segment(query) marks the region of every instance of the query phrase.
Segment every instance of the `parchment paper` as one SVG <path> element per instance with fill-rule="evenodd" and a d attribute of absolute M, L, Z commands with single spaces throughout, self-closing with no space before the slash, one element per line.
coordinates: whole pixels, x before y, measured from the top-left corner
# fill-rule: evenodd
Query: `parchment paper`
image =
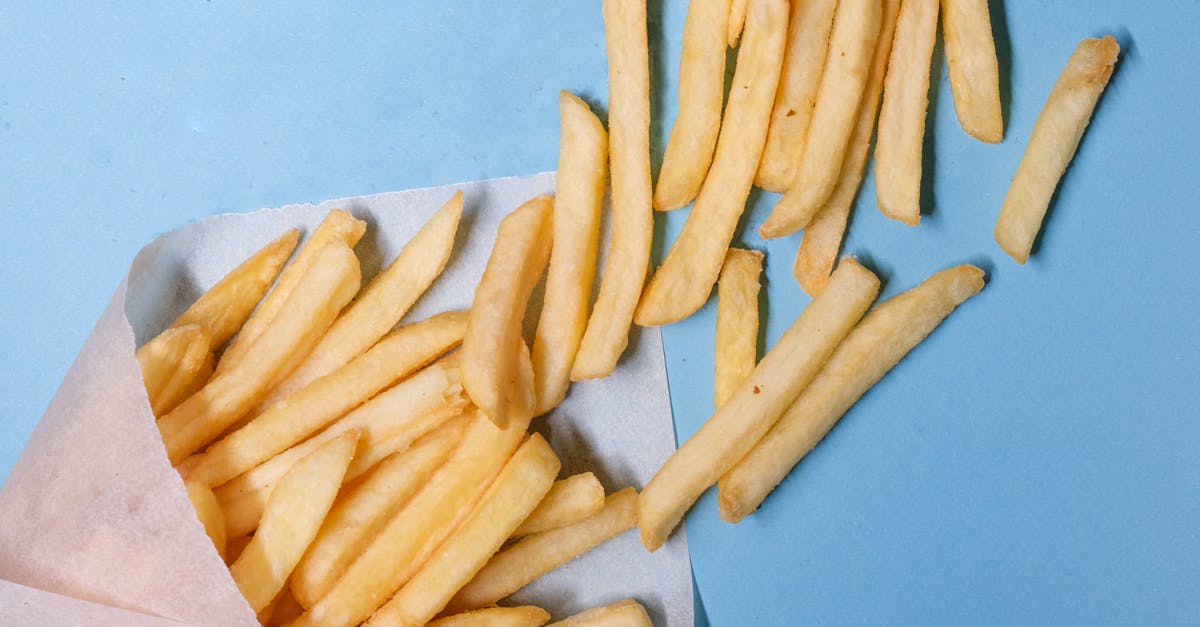
<path fill-rule="evenodd" d="M 531 196 L 554 191 L 552 172 L 525 178 L 509 178 L 353 198 L 210 218 L 165 234 L 142 250 L 58 391 L 0 493 L 0 580 L 0 622 L 7 624 L 153 625 L 163 623 L 144 613 L 187 624 L 248 625 L 257 624 L 194 515 L 177 474 L 169 465 L 143 390 L 133 348 L 163 328 L 235 264 L 291 226 L 310 231 L 331 208 L 345 208 L 371 224 L 358 249 L 365 277 L 373 276 L 456 189 L 464 190 L 464 215 L 454 253 L 443 275 L 405 320 L 416 320 L 444 310 L 469 307 L 500 219 Z M 593 470 L 610 492 L 630 484 L 641 489 L 675 447 L 660 334 L 655 330 L 636 330 L 617 372 L 604 380 L 576 383 L 564 404 L 533 427 L 545 435 L 563 460 L 562 476 Z M 682 529 L 653 555 L 641 548 L 634 529 L 542 579 L 513 597 L 516 602 L 540 604 L 557 618 L 632 595 L 647 607 L 656 625 L 693 625 L 692 586 L 686 540 Z"/>

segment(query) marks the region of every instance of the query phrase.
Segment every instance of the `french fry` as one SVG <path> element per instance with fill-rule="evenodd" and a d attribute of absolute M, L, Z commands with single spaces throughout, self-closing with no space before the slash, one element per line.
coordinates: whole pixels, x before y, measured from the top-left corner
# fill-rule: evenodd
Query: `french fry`
<path fill-rule="evenodd" d="M 447 616 L 428 623 L 427 627 L 539 627 L 549 621 L 551 617 L 549 613 L 537 606 L 519 606 L 515 607 L 493 607 Z"/>
<path fill-rule="evenodd" d="M 200 483 L 188 481 L 185 485 L 186 491 L 199 520 L 220 556 L 224 560 L 226 553 L 226 538 L 224 517 L 216 498 L 208 487 Z"/>
<path fill-rule="evenodd" d="M 241 428 L 210 446 L 187 473 L 189 479 L 213 486 L 219 485 L 253 468 L 278 453 L 301 441 L 372 397 L 388 386 L 415 371 L 454 347 L 461 341 L 466 325 L 466 312 L 447 312 L 417 323 L 404 326 L 341 368 L 311 383 L 278 405 L 260 415 Z"/>
<path fill-rule="evenodd" d="M 800 161 L 826 58 L 837 0 L 805 0 L 792 3 L 788 29 L 786 50 L 766 141 L 755 179 L 755 185 L 773 192 L 784 193 L 791 184 Z"/>
<path fill-rule="evenodd" d="M 964 131 L 979 140 L 989 143 L 997 143 L 1003 139 L 1003 122 L 999 89 L 999 71 L 987 0 L 942 0 L 942 22 L 949 79 L 957 116 Z"/>
<path fill-rule="evenodd" d="M 331 241 L 343 240 L 350 249 L 354 248 L 366 230 L 366 222 L 355 218 L 345 210 L 335 209 L 328 214 L 300 248 L 291 263 L 287 264 L 279 274 L 274 287 L 266 295 L 223 353 L 216 372 L 224 372 L 240 361 L 254 342 L 273 321 L 303 276 L 312 265 L 321 249 Z"/>
<path fill-rule="evenodd" d="M 303 607 L 310 608 L 327 592 L 389 519 L 407 503 L 449 457 L 461 441 L 467 422 L 465 416 L 450 421 L 421 438 L 408 450 L 393 454 L 353 485 L 346 486 L 333 505 L 316 537 L 293 573 L 290 582 L 292 593 Z"/>
<path fill-rule="evenodd" d="M 677 93 L 678 113 L 671 131 L 654 192 L 654 207 L 659 210 L 669 210 L 681 207 L 692 201 L 700 189 L 712 161 L 720 127 L 724 93 L 727 33 L 730 28 L 731 0 L 699 0 L 689 3 L 684 29 Z M 733 0 L 732 5 L 741 5 L 741 20 L 745 18 L 746 0 Z"/>
<path fill-rule="evenodd" d="M 552 623 L 549 627 L 652 627 L 652 623 L 644 607 L 632 599 L 627 599 L 607 605 L 590 609 L 558 622 Z"/>
<path fill-rule="evenodd" d="M 573 381 L 603 377 L 612 372 L 627 345 L 632 318 L 648 271 L 653 232 L 653 217 L 649 144 L 650 90 L 646 0 L 602 0 L 608 63 L 609 91 L 609 153 L 611 184 L 611 230 L 606 261 L 599 289 L 571 375 Z"/>
<path fill-rule="evenodd" d="M 490 257 L 476 289 L 461 353 L 463 386 L 471 400 L 502 429 L 510 419 L 509 410 L 515 408 L 521 413 L 532 413 L 534 405 L 514 402 L 519 391 L 515 386 L 518 352 L 510 349 L 521 342 L 522 322 L 529 299 L 546 266 L 552 243 L 552 198 L 540 195 L 523 205 L 501 220 Z"/>
<path fill-rule="evenodd" d="M 830 44 L 801 159 L 793 180 L 786 193 L 759 228 L 762 238 L 781 237 L 805 227 L 819 208 L 833 192 L 866 83 L 867 76 L 880 27 L 882 8 L 881 0 L 843 0 L 838 4 L 830 37 Z"/>
<path fill-rule="evenodd" d="M 153 413 L 159 417 L 172 409 L 202 386 L 212 371 L 212 353 L 207 334 L 200 324 L 190 324 L 165 330 L 137 350 L 136 354 L 142 373 L 143 381 Z"/>
<path fill-rule="evenodd" d="M 723 405 L 754 369 L 757 362 L 757 341 L 759 322 L 758 296 L 760 288 L 759 278 L 762 270 L 763 253 L 757 251 L 729 248 L 718 283 L 717 321 L 715 335 L 714 368 L 714 403 L 717 408 Z"/>
<path fill-rule="evenodd" d="M 1055 189 L 1077 149 L 1098 101 L 1112 74 L 1120 49 L 1112 35 L 1100 39 L 1085 39 L 1079 43 L 1053 88 L 1036 122 L 1022 158 L 1007 194 L 995 227 L 995 239 L 1002 249 L 1021 265 L 1027 260 Z"/>
<path fill-rule="evenodd" d="M 866 84 L 837 184 L 831 195 L 804 230 L 793 269 L 794 275 L 804 291 L 814 297 L 822 291 L 827 283 L 842 243 L 849 215 L 860 186 L 874 129 L 901 0 L 884 0 L 880 31 Z"/>
<path fill-rule="evenodd" d="M 927 336 L 960 304 L 980 291 L 984 285 L 983 272 L 974 266 L 962 265 L 935 274 L 918 286 L 881 304 L 868 314 L 846 338 L 829 359 L 817 377 L 751 451 L 721 479 L 718 485 L 720 515 L 726 522 L 737 522 L 754 511 L 795 465 L 827 434 L 846 411 L 908 353 Z"/>
<path fill-rule="evenodd" d="M 537 391 L 537 406 L 533 414 L 540 415 L 557 405 L 565 398 L 573 365 L 586 327 L 599 243 L 601 208 L 604 193 L 607 152 L 607 133 L 598 118 L 581 99 L 563 90 L 559 100 L 561 134 L 552 223 L 552 247 L 543 302 L 532 351 Z"/>
<path fill-rule="evenodd" d="M 938 0 L 904 0 L 900 11 L 886 76 L 875 151 L 875 181 L 879 210 L 888 217 L 914 227 L 920 220 L 920 196 L 923 150 L 932 54 L 936 38 L 938 10 Z"/>
<path fill-rule="evenodd" d="M 229 567 L 232 578 L 256 614 L 267 606 L 283 588 L 288 577 L 317 532 L 339 489 L 344 473 L 355 450 L 357 432 L 348 432 L 322 446 L 292 467 L 283 477 L 268 503 L 258 530 L 237 560 Z"/>
<path fill-rule="evenodd" d="M 550 489 L 561 466 L 560 461 L 540 434 L 532 434 L 512 456 L 472 511 L 436 552 L 388 602 L 376 612 L 367 625 L 424 625 L 440 612 L 453 595 L 481 569 Z"/>
<path fill-rule="evenodd" d="M 512 420 L 506 429 L 498 429 L 483 411 L 476 411 L 462 443 L 447 463 L 436 472 L 429 482 L 388 524 L 352 564 L 329 592 L 295 623 L 292 627 L 336 627 L 356 624 L 366 619 L 411 577 L 466 516 L 524 438 L 529 420 Z"/>
<path fill-rule="evenodd" d="M 262 400 L 268 388 L 295 354 L 308 353 L 344 306 L 352 298 L 360 283 L 359 264 L 354 254 L 344 243 L 334 242 L 323 248 L 313 266 L 300 282 L 270 328 L 255 341 L 254 357 L 215 377 L 200 390 L 159 420 L 158 424 L 170 461 L 176 463 L 207 444 Z"/>
<path fill-rule="evenodd" d="M 599 511 L 604 505 L 605 499 L 604 488 L 592 472 L 577 474 L 556 482 L 542 500 L 513 533 L 513 537 L 520 537 L 569 525 L 585 519 Z"/>
<path fill-rule="evenodd" d="M 871 272 L 848 257 L 840 263 L 825 291 L 811 302 L 728 401 L 688 440 L 668 458 L 639 496 L 638 515 L 642 544 L 652 551 L 659 548 L 700 495 L 744 456 L 770 428 L 816 375 L 822 364 L 865 312 L 878 293 L 879 281 Z"/>
<path fill-rule="evenodd" d="M 749 1 L 750 0 L 733 0 L 730 4 L 726 38 L 728 48 L 736 47 L 744 27 Z"/>
<path fill-rule="evenodd" d="M 664 325 L 685 318 L 700 308 L 709 296 L 716 281 L 739 219 L 743 211 L 762 152 L 784 52 L 789 5 L 783 0 L 752 0 L 729 99 L 712 167 L 681 233 L 672 246 L 665 261 L 649 282 L 635 315 L 635 321 L 642 326 Z"/>

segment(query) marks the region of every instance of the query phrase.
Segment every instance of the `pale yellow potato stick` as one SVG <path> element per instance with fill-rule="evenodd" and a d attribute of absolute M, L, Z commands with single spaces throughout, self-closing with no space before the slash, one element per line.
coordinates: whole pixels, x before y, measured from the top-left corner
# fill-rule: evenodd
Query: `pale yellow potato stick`
<path fill-rule="evenodd" d="M 304 608 L 312 607 L 333 585 L 387 521 L 419 491 L 433 474 L 449 457 L 461 441 L 468 421 L 465 416 L 456 418 L 422 437 L 408 450 L 391 455 L 353 485 L 348 485 L 342 490 L 305 555 L 292 574 L 290 587 L 295 597 Z"/>
<path fill-rule="evenodd" d="M 718 283 L 717 318 L 715 336 L 714 365 L 714 404 L 716 408 L 724 404 L 749 375 L 757 364 L 757 341 L 759 325 L 758 299 L 763 256 L 759 251 L 731 248 L 727 254 Z"/>
<path fill-rule="evenodd" d="M 444 608 L 451 597 L 483 567 L 520 523 L 533 509 L 550 488 L 561 466 L 559 459 L 540 434 L 532 434 L 512 456 L 472 511 L 431 557 L 396 594 L 392 599 L 377 611 L 367 625 L 423 625 L 435 617 Z"/>
<path fill-rule="evenodd" d="M 632 488 L 626 488 L 607 497 L 604 507 L 596 514 L 575 524 L 528 536 L 496 554 L 454 597 L 447 606 L 447 611 L 454 612 L 488 606 L 522 588 L 543 575 L 559 567 L 608 540 L 632 528 L 636 524 L 637 492 Z"/>
<path fill-rule="evenodd" d="M 724 94 L 727 26 L 730 18 L 730 0 L 696 0 L 689 3 L 684 27 L 677 93 L 678 113 L 673 124 L 654 192 L 654 207 L 659 210 L 670 210 L 684 206 L 696 197 L 710 167 L 720 127 Z M 734 0 L 733 4 L 742 4 L 741 18 L 745 17 L 745 0 Z"/>
<path fill-rule="evenodd" d="M 344 241 L 352 250 L 366 231 L 366 222 L 355 218 L 345 210 L 335 209 L 327 215 L 299 249 L 290 263 L 286 265 L 280 273 L 274 287 L 266 295 L 223 353 L 217 367 L 217 372 L 224 372 L 242 359 L 254 341 L 271 323 L 305 273 L 311 266 L 320 250 L 331 241 Z"/>
<path fill-rule="evenodd" d="M 230 568 L 230 575 L 256 614 L 266 607 L 283 588 L 288 577 L 317 532 L 341 485 L 345 470 L 354 453 L 357 433 L 349 432 L 324 445 L 295 464 L 282 479 L 267 505 L 262 522 L 253 538 Z"/>
<path fill-rule="evenodd" d="M 433 476 L 425 487 L 399 512 L 394 516 L 326 595 L 295 623 L 294 627 L 337 627 L 357 624 L 366 619 L 412 576 L 469 512 L 524 438 L 529 420 L 517 420 L 517 414 L 506 429 L 498 429 L 482 411 L 475 411 L 462 443 L 449 460 Z"/>
<path fill-rule="evenodd" d="M 301 281 L 272 325 L 255 343 L 254 359 L 245 359 L 239 366 L 216 376 L 200 390 L 157 422 L 171 463 L 176 463 L 207 444 L 261 401 L 271 384 L 294 355 L 307 353 L 329 327 L 343 306 L 350 301 L 361 282 L 358 260 L 343 242 L 334 242 L 323 248 L 312 268 Z"/>
<path fill-rule="evenodd" d="M 224 516 L 216 498 L 208 487 L 202 484 L 188 481 L 185 486 L 190 501 L 200 521 L 218 553 L 224 561 L 226 553 L 226 537 Z"/>
<path fill-rule="evenodd" d="M 158 399 L 156 417 L 165 415 L 202 388 L 211 380 L 215 367 L 215 355 L 211 350 L 201 354 L 199 363 L 189 361 L 182 364 L 168 383 L 162 390 Z M 152 405 L 152 411 L 156 406 Z"/>
<path fill-rule="evenodd" d="M 816 375 L 823 363 L 858 321 L 877 295 L 879 282 L 875 275 L 850 258 L 845 258 L 833 274 L 826 290 L 811 302 L 728 401 L 688 440 L 668 458 L 639 496 L 638 516 L 642 544 L 652 551 L 660 547 L 700 495 L 744 456 L 770 428 Z"/>
<path fill-rule="evenodd" d="M 293 229 L 271 242 L 225 276 L 207 291 L 172 324 L 171 329 L 196 323 L 202 326 L 207 333 L 212 349 L 220 348 L 238 331 L 267 291 L 292 252 L 299 238 L 299 230 Z"/>
<path fill-rule="evenodd" d="M 516 607 L 493 607 L 447 616 L 428 623 L 426 627 L 540 627 L 549 621 L 551 617 L 549 613 L 542 609 L 535 606 L 518 606 Z"/>
<path fill-rule="evenodd" d="M 832 193 L 837 181 L 864 89 L 881 22 L 882 4 L 881 0 L 841 0 L 836 10 L 829 48 L 800 162 L 788 191 L 758 230 L 763 238 L 782 237 L 805 227 L 816 212 Z"/>
<path fill-rule="evenodd" d="M 466 324 L 466 312 L 447 312 L 417 323 L 404 326 L 341 368 L 313 382 L 278 405 L 258 416 L 241 428 L 210 446 L 188 470 L 188 479 L 217 486 L 251 469 L 278 453 L 298 443 L 394 383 L 427 364 L 458 344 L 462 339 Z"/>
<path fill-rule="evenodd" d="M 648 269 L 653 233 L 653 217 L 649 147 L 650 89 L 646 0 L 603 0 L 609 86 L 609 153 L 611 184 L 611 230 L 606 261 L 599 289 L 570 377 L 575 381 L 606 376 L 612 372 L 626 347 L 634 310 L 640 297 Z"/>
<path fill-rule="evenodd" d="M 510 408 L 521 407 L 521 412 L 533 412 L 533 406 L 514 402 L 520 392 L 514 384 L 519 353 L 511 349 L 521 340 L 523 320 L 530 296 L 545 269 L 550 254 L 553 236 L 552 223 L 553 200 L 547 196 L 539 196 L 527 202 L 504 218 L 499 225 L 494 245 L 480 281 L 476 288 L 461 352 L 461 365 L 463 386 L 471 400 L 502 429 L 508 424 Z"/>
<path fill-rule="evenodd" d="M 1026 262 L 1056 187 L 1074 155 L 1098 101 L 1112 74 L 1120 49 L 1112 35 L 1100 39 L 1086 39 L 1080 42 L 1056 82 L 1036 122 L 1022 158 L 1007 194 L 995 227 L 995 239 L 1003 250 L 1021 264 Z"/>
<path fill-rule="evenodd" d="M 729 14 L 726 38 L 728 47 L 736 47 L 744 27 L 749 1 L 750 0 L 732 0 L 729 7 Z"/>
<path fill-rule="evenodd" d="M 633 599 L 626 599 L 615 603 L 590 609 L 558 622 L 552 623 L 549 627 L 653 627 L 645 608 Z"/>
<path fill-rule="evenodd" d="M 604 488 L 592 472 L 577 474 L 556 482 L 538 505 L 513 533 L 513 537 L 520 537 L 573 524 L 589 517 L 597 512 L 603 507 L 605 500 Z"/>
<path fill-rule="evenodd" d="M 212 354 L 207 334 L 200 324 L 191 324 L 165 330 L 137 350 L 136 356 L 142 372 L 143 382 L 153 412 L 157 417 L 172 409 L 202 385 L 207 375 L 211 373 Z"/>
<path fill-rule="evenodd" d="M 743 212 L 763 148 L 783 56 L 786 37 L 788 6 L 785 0 L 752 0 L 729 99 L 712 167 L 680 235 L 673 244 L 665 260 L 649 282 L 635 315 L 635 321 L 642 326 L 663 325 L 683 319 L 700 308 L 708 298 L 716 281 L 738 222 Z"/>
<path fill-rule="evenodd" d="M 826 58 L 837 0 L 805 0 L 792 2 L 786 50 L 766 141 L 755 179 L 756 186 L 782 194 L 790 186 L 800 161 Z"/>
<path fill-rule="evenodd" d="M 335 322 L 318 344 L 286 378 L 274 386 L 269 396 L 258 408 L 262 411 L 284 400 L 313 381 L 339 368 L 368 349 L 393 329 L 441 273 L 451 253 L 462 212 L 462 192 L 458 191 L 432 216 L 404 247 L 391 264 L 372 279 L 359 296 Z"/>
<path fill-rule="evenodd" d="M 831 196 L 816 213 L 813 219 L 803 232 L 793 270 L 794 274 L 802 289 L 811 296 L 815 296 L 823 290 L 833 269 L 845 232 L 849 215 L 860 186 L 874 129 L 901 0 L 884 0 L 880 31 L 867 81 L 838 181 Z"/>
<path fill-rule="evenodd" d="M 999 89 L 999 71 L 987 0 L 942 0 L 942 22 L 949 79 L 957 116 L 964 131 L 979 140 L 989 143 L 997 143 L 1003 139 L 1003 122 Z"/>
<path fill-rule="evenodd" d="M 532 352 L 537 388 L 537 406 L 534 413 L 539 416 L 564 400 L 570 381 L 570 374 L 586 327 L 598 252 L 601 210 L 605 184 L 607 156 L 607 134 L 601 122 L 581 99 L 565 91 L 560 93 L 559 105 L 561 133 L 552 224 L 552 247 L 543 301 Z"/>
<path fill-rule="evenodd" d="M 870 312 L 846 338 L 829 359 L 817 377 L 751 451 L 720 480 L 718 493 L 721 517 L 728 522 L 737 522 L 754 511 L 787 474 L 829 431 L 849 408 L 909 352 L 927 336 L 960 304 L 981 290 L 984 285 L 984 273 L 974 266 L 962 265 L 935 274 L 918 286 L 883 303 Z"/>
<path fill-rule="evenodd" d="M 920 220 L 920 195 L 923 152 L 932 54 L 936 39 L 938 8 L 938 0 L 905 0 L 900 10 L 884 88 L 882 106 L 880 111 L 875 153 L 875 182 L 878 206 L 884 216 L 915 226 Z"/>

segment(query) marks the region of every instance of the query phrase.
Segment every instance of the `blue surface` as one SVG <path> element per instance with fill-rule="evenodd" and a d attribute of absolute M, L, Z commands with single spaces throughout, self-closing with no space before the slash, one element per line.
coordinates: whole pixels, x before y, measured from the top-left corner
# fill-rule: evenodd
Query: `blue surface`
<path fill-rule="evenodd" d="M 870 180 L 863 188 L 847 247 L 884 275 L 887 295 L 910 287 L 934 270 L 969 260 L 989 270 L 990 283 L 867 395 L 754 516 L 735 527 L 719 522 L 711 493 L 687 519 L 696 576 L 712 624 L 1200 624 L 1200 422 L 1196 269 L 1200 266 L 1200 222 L 1192 196 L 1198 124 L 1192 114 L 1200 72 L 1190 60 L 1200 6 L 1193 2 L 993 2 L 1005 90 L 1006 141 L 995 147 L 972 141 L 958 129 L 943 69 L 936 70 L 931 136 L 932 211 L 915 230 L 884 219 L 875 210 Z M 556 92 L 565 87 L 601 104 L 607 95 L 599 2 L 524 2 L 517 13 L 490 3 L 360 2 L 349 8 L 313 2 L 192 2 L 6 3 L 1 7 L 0 134 L 4 224 L 0 232 L 0 414 L 0 476 L 6 473 L 138 248 L 164 230 L 213 213 L 553 169 L 557 145 Z M 1114 32 L 1124 47 L 1119 67 L 1060 190 L 1034 258 L 1023 268 L 1004 257 L 990 239 L 995 216 L 1044 98 L 1078 38 Z M 678 432 L 686 438 L 711 414 L 711 336 L 713 307 L 664 330 Z M 653 2 L 656 155 L 674 115 L 674 83 L 685 1 Z M 789 276 L 796 236 L 768 244 L 766 345 L 772 343 L 808 301 Z M 760 194 L 737 237 L 745 245 L 764 247 L 752 234 L 775 197 Z M 667 242 L 679 231 L 686 213 L 665 218 Z"/>

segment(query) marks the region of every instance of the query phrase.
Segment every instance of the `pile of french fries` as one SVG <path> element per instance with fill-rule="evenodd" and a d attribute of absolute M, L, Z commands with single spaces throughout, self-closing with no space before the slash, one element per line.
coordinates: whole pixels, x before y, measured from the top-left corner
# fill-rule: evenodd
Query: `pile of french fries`
<path fill-rule="evenodd" d="M 851 257 L 834 264 L 875 135 L 877 201 L 882 213 L 912 226 L 919 222 L 922 154 L 931 62 L 940 14 L 955 108 L 964 131 L 984 142 L 1003 138 L 997 62 L 986 0 L 691 0 L 685 27 L 679 86 L 679 111 L 656 186 L 651 184 L 649 59 L 646 0 L 602 0 L 609 71 L 608 130 L 582 100 L 564 91 L 559 97 L 561 138 L 555 196 L 533 198 L 503 218 L 471 307 L 396 326 L 447 265 L 462 212 L 462 194 L 452 197 L 364 289 L 354 249 L 367 224 L 337 209 L 299 246 L 300 232 L 289 231 L 238 266 L 136 354 L 168 456 L 181 474 L 198 516 L 250 605 L 265 625 L 542 625 L 551 617 L 538 607 L 494 607 L 531 581 L 636 525 L 648 550 L 660 548 L 703 492 L 717 485 L 721 518 L 735 523 L 751 513 L 858 399 L 961 304 L 984 288 L 984 272 L 970 264 L 951 268 L 874 307 L 881 280 Z M 687 318 L 706 302 L 717 285 L 714 415 L 666 461 L 640 493 L 631 486 L 608 494 L 591 472 L 557 480 L 561 463 L 530 423 L 563 402 L 572 381 L 608 376 L 618 365 L 632 325 L 661 325 Z M 1006 252 L 1024 264 L 1051 198 L 1113 69 L 1119 47 L 1108 37 L 1081 41 L 1044 106 L 997 223 L 995 237 Z M 756 352 L 762 252 L 729 247 L 753 185 L 784 194 L 759 230 L 768 239 L 804 230 L 793 270 L 813 300 L 760 362 Z M 682 232 L 647 283 L 654 214 L 694 202 Z M 650 624 L 644 608 L 631 599 L 580 614 L 559 625 Z M 612 231 L 594 303 L 604 190 L 611 175 Z M 531 347 L 521 335 L 531 294 L 545 277 L 545 296 Z M 739 46 L 728 101 L 723 110 L 726 47 Z"/>

